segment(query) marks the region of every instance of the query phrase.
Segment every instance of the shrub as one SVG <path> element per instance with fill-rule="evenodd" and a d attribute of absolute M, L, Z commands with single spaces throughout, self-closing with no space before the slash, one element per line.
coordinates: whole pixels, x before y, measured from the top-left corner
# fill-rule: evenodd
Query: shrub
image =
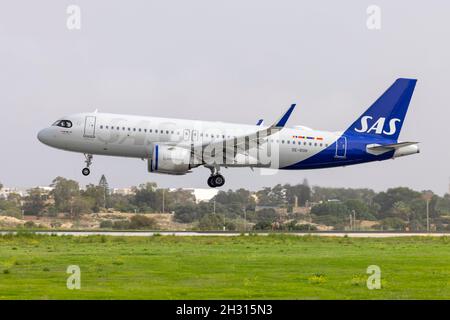
<path fill-rule="evenodd" d="M 406 223 L 402 220 L 398 218 L 392 218 L 388 217 L 390 218 L 386 218 L 381 221 L 381 226 L 383 230 L 405 230 L 406 226 Z"/>
<path fill-rule="evenodd" d="M 102 220 L 100 223 L 100 228 L 104 228 L 109 229 L 113 228 L 113 221 L 111 220 Z"/>
<path fill-rule="evenodd" d="M 126 220 L 123 220 L 119 221 L 115 221 L 112 226 L 113 229 L 117 229 L 122 230 L 131 228 L 130 227 L 130 222 Z"/>
<path fill-rule="evenodd" d="M 26 222 L 22 225 L 26 228 L 35 228 L 38 226 L 32 221 L 28 221 Z"/>
<path fill-rule="evenodd" d="M 216 214 L 208 214 L 201 218 L 198 225 L 198 226 L 200 230 L 213 230 L 222 229 L 223 227 L 223 217 L 220 216 Z"/>
<path fill-rule="evenodd" d="M 262 221 L 264 222 L 259 222 L 254 225 L 253 229 L 256 230 L 271 230 L 272 228 L 272 224 L 270 222 L 266 222 Z"/>
<path fill-rule="evenodd" d="M 316 231 L 317 229 L 318 228 L 314 225 L 306 223 L 298 224 L 297 225 L 296 221 L 289 222 L 291 223 L 286 224 L 286 229 L 290 231 Z"/>
<path fill-rule="evenodd" d="M 190 223 L 196 220 L 199 216 L 197 212 L 197 209 L 195 205 L 190 203 L 188 203 L 184 205 L 179 205 L 175 210 L 175 220 L 179 222 L 186 223 Z"/>
<path fill-rule="evenodd" d="M 131 216 L 129 227 L 132 229 L 149 229 L 154 228 L 156 227 L 156 223 L 155 219 L 142 215 L 136 215 L 132 217 Z"/>

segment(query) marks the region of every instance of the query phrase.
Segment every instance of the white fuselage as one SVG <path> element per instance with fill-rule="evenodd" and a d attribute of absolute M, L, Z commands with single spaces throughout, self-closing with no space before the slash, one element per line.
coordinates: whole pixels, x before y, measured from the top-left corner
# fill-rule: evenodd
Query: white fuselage
<path fill-rule="evenodd" d="M 72 122 L 71 128 L 62 127 L 54 125 L 41 131 L 38 136 L 40 141 L 55 148 L 88 154 L 129 157 L 147 159 L 151 157 L 152 148 L 156 144 L 162 144 L 178 146 L 200 146 L 250 134 L 265 127 L 251 125 L 206 121 L 151 117 L 103 113 L 83 113 L 65 117 L 63 118 Z M 267 154 L 269 158 L 267 162 L 271 168 L 282 168 L 304 160 L 323 150 L 340 138 L 341 132 L 316 131 L 303 127 L 286 128 L 264 139 L 265 143 L 259 146 L 259 152 Z M 246 166 L 248 164 L 237 159 L 234 164 L 236 166 Z M 264 164 L 252 163 L 247 166 L 265 166 Z M 225 166 L 234 166 L 231 162 Z M 267 152 L 267 148 L 273 151 Z"/>

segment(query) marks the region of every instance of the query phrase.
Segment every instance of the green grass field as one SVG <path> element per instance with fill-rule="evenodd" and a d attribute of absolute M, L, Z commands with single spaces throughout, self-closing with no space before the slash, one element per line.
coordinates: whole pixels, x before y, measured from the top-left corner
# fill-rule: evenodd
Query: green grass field
<path fill-rule="evenodd" d="M 26 234 L 0 236 L 0 299 L 7 299 L 423 299 L 450 299 L 450 238 L 426 237 L 374 239 L 282 236 L 192 237 L 158 236 L 148 237 L 119 237 L 97 236 L 82 237 L 62 236 L 44 236 Z M 378 290 L 368 290 L 366 284 L 366 267 L 375 264 L 381 268 L 382 288 Z M 81 290 L 69 290 L 66 286 L 68 265 L 78 265 L 81 269 Z"/>

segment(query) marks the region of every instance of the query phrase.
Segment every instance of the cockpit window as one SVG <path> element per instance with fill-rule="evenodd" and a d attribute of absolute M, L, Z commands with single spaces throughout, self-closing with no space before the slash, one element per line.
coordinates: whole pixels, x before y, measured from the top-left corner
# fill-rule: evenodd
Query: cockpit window
<path fill-rule="evenodd" d="M 56 121 L 53 125 L 53 126 L 57 126 L 65 128 L 71 128 L 72 126 L 72 122 L 68 120 L 60 120 Z"/>

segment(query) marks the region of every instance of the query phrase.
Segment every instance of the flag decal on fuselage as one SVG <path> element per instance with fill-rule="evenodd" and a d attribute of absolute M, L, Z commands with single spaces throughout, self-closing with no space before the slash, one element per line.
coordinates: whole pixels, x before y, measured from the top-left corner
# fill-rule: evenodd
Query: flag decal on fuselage
<path fill-rule="evenodd" d="M 294 134 L 293 138 L 296 139 L 301 139 L 316 140 L 323 140 L 323 137 L 318 137 L 302 136 L 295 136 Z"/>

